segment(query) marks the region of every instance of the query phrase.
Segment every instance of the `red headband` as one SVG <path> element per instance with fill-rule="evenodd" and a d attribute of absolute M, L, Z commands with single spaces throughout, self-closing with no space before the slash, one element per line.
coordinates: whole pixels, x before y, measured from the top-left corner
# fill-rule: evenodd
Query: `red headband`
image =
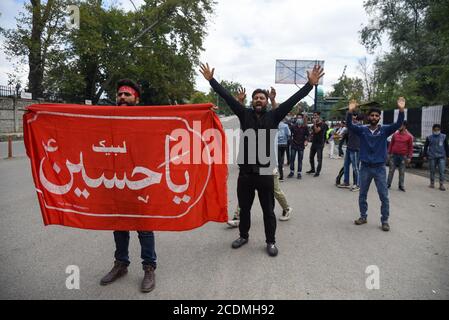
<path fill-rule="evenodd" d="M 127 86 L 121 86 L 118 91 L 118 93 L 121 92 L 125 92 L 129 93 L 138 98 L 139 98 L 139 95 L 138 90 L 137 92 L 134 88 Z"/>

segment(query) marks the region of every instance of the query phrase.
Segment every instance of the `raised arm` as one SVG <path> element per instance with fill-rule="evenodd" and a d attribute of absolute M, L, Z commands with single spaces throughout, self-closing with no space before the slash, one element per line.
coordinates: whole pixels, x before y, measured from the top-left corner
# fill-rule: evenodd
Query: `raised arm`
<path fill-rule="evenodd" d="M 222 97 L 229 106 L 234 113 L 239 117 L 243 115 L 245 111 L 245 107 L 238 101 L 222 86 L 213 78 L 214 74 L 215 68 L 210 69 L 209 65 L 206 62 L 206 65 L 202 64 L 201 63 L 200 70 L 201 73 L 204 77 L 210 84 L 214 91 Z"/>
<path fill-rule="evenodd" d="M 346 122 L 348 130 L 350 130 L 356 134 L 357 135 L 361 135 L 363 131 L 362 127 L 358 125 L 354 125 L 352 121 L 353 113 L 356 109 L 357 107 L 357 103 L 355 100 L 351 100 L 349 104 L 349 109 L 346 118 Z"/>
<path fill-rule="evenodd" d="M 307 71 L 308 79 L 308 83 L 306 84 L 297 92 L 287 100 L 279 105 L 279 107 L 274 110 L 275 118 L 277 121 L 281 121 L 292 109 L 299 101 L 308 95 L 313 88 L 313 86 L 318 85 L 319 81 L 324 75 L 322 66 L 316 65 L 311 72 Z"/>
<path fill-rule="evenodd" d="M 385 126 L 385 131 L 387 136 L 391 135 L 401 127 L 404 121 L 405 117 L 405 108 L 406 102 L 404 98 L 403 97 L 399 97 L 397 102 L 399 110 L 398 118 L 396 122 L 397 123 L 395 123 L 391 125 Z"/>

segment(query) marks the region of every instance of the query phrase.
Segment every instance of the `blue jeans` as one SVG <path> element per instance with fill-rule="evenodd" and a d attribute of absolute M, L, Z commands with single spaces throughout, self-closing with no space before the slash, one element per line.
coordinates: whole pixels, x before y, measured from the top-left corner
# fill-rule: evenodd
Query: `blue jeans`
<path fill-rule="evenodd" d="M 156 268 L 156 262 L 157 258 L 155 250 L 155 246 L 154 233 L 151 231 L 137 231 L 141 247 L 141 253 L 142 263 L 144 266 L 149 265 L 153 266 L 153 268 Z M 129 231 L 113 231 L 114 239 L 116 244 L 115 259 L 118 261 L 126 263 L 128 265 L 130 264 L 128 248 L 129 244 L 130 235 Z"/>
<path fill-rule="evenodd" d="M 445 170 L 446 162 L 446 158 L 442 157 L 442 158 L 429 159 L 430 175 L 431 184 L 432 183 L 434 183 L 435 179 L 436 166 L 440 167 L 439 168 L 439 180 L 441 184 L 443 184 L 445 180 L 444 172 Z"/>
<path fill-rule="evenodd" d="M 368 191 L 372 180 L 374 179 L 380 200 L 381 200 L 381 223 L 385 223 L 388 222 L 389 216 L 389 201 L 387 183 L 386 168 L 384 163 L 380 165 L 375 167 L 370 167 L 363 163 L 362 162 L 360 170 L 360 184 L 359 205 L 361 218 L 367 219 L 367 209 L 368 211 L 367 197 Z"/>
<path fill-rule="evenodd" d="M 300 149 L 293 146 L 291 147 L 290 156 L 291 156 L 290 161 L 290 170 L 293 174 L 294 173 L 295 167 L 295 160 L 297 154 L 298 162 L 298 173 L 301 173 L 302 171 L 302 166 L 304 151 L 304 149 L 300 150 Z"/>
<path fill-rule="evenodd" d="M 354 185 L 359 186 L 360 186 L 359 175 L 359 170 L 360 172 L 359 165 L 360 167 L 359 152 L 354 150 L 351 150 L 347 149 L 345 156 L 344 163 L 344 184 L 349 185 L 349 181 L 350 165 L 352 165 L 353 171 L 353 173 Z"/>

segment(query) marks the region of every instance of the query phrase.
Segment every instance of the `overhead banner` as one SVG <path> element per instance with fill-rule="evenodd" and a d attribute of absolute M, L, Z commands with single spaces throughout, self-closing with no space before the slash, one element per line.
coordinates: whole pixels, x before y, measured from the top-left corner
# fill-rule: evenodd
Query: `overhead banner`
<path fill-rule="evenodd" d="M 86 229 L 107 230 L 149 230 L 182 231 L 199 227 L 209 221 L 227 222 L 227 172 L 225 135 L 219 119 L 211 109 L 212 104 L 171 106 L 141 106 L 127 107 L 50 104 L 36 104 L 28 107 L 24 118 L 24 140 L 31 167 L 44 224 L 49 225 L 54 224 Z"/>

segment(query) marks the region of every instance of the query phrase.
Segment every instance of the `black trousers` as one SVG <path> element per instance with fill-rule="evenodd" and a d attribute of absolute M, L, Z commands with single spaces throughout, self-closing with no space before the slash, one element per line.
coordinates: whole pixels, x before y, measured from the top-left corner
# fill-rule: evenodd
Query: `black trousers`
<path fill-rule="evenodd" d="M 338 150 L 340 158 L 341 157 L 345 156 L 344 155 L 343 146 L 345 141 L 343 140 L 345 139 L 341 139 L 339 143 Z"/>
<path fill-rule="evenodd" d="M 323 151 L 324 145 L 316 145 L 312 144 L 310 152 L 310 162 L 311 170 L 314 171 L 315 171 L 315 164 L 314 159 L 316 154 L 317 155 L 318 165 L 315 172 L 319 174 L 321 172 L 323 156 Z"/>
<path fill-rule="evenodd" d="M 240 236 L 245 239 L 249 238 L 249 233 L 251 222 L 251 209 L 255 196 L 255 192 L 257 189 L 260 204 L 262 208 L 264 222 L 266 241 L 268 243 L 275 243 L 276 221 L 276 217 L 274 213 L 274 208 L 275 204 L 274 199 L 274 175 L 262 175 L 251 173 L 240 172 L 238 179 L 237 188 L 238 201 L 240 208 L 240 222 L 239 226 Z"/>
<path fill-rule="evenodd" d="M 289 159 L 289 155 L 288 146 L 286 145 L 278 145 L 278 162 L 279 178 L 282 179 L 283 179 L 283 173 L 284 159 L 286 153 L 287 155 L 287 159 Z"/>

